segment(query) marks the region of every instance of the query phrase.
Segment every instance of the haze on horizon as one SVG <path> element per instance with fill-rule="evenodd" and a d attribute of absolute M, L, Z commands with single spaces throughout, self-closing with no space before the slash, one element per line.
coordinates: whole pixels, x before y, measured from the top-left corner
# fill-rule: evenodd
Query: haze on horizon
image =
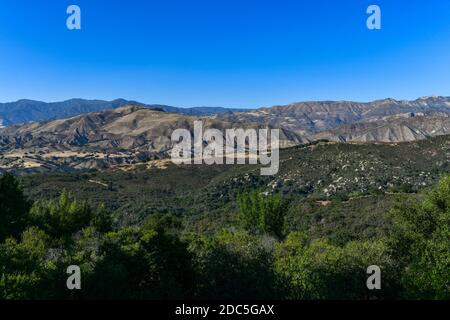
<path fill-rule="evenodd" d="M 421 96 L 448 95 L 450 58 L 448 54 L 450 47 L 450 2 L 442 0 L 432 1 L 375 1 L 382 9 L 382 29 L 374 32 L 366 28 L 366 9 L 373 1 L 316 1 L 272 0 L 188 1 L 175 0 L 167 2 L 130 0 L 125 3 L 101 0 L 50 1 L 0 0 L 0 102 L 28 99 L 50 102 L 78 98 L 111 100 L 121 98 L 152 104 L 163 104 L 183 107 L 206 106 L 249 108 L 286 104 L 297 101 L 337 100 L 366 101 L 388 98 L 413 100 Z M 82 31 L 69 31 L 65 24 L 67 7 L 70 3 L 79 5 L 82 11 Z"/>

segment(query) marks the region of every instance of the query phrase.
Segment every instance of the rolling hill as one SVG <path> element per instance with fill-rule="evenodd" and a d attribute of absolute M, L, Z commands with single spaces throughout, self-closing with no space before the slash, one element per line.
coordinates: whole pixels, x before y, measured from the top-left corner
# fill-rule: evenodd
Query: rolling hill
<path fill-rule="evenodd" d="M 171 134 L 176 129 L 187 129 L 192 132 L 194 121 L 202 121 L 205 129 L 214 128 L 224 131 L 229 128 L 277 128 L 281 130 L 280 143 L 281 148 L 323 140 L 339 142 L 379 143 L 394 143 L 421 140 L 436 136 L 450 134 L 450 98 L 442 97 L 426 97 L 411 101 L 400 101 L 392 99 L 380 100 L 368 103 L 346 102 L 305 102 L 246 111 L 209 108 L 183 109 L 184 115 L 177 109 L 159 105 L 126 104 L 126 100 L 118 100 L 110 102 L 75 100 L 66 103 L 67 108 L 58 109 L 60 113 L 52 113 L 59 115 L 82 112 L 81 114 L 59 119 L 8 126 L 0 129 L 0 167 L 4 170 L 22 170 L 29 172 L 52 170 L 99 169 L 117 165 L 132 164 L 151 160 L 168 158 L 172 149 Z M 29 114 L 34 115 L 36 109 L 30 108 Z M 28 102 L 22 101 L 24 111 Z M 93 109 L 101 111 L 85 112 Z M 202 113 L 195 116 L 191 113 Z"/>
<path fill-rule="evenodd" d="M 108 166 L 120 164 L 128 164 L 150 160 L 168 158 L 174 144 L 171 140 L 172 132 L 177 129 L 186 129 L 193 132 L 194 121 L 202 121 L 204 129 L 213 128 L 221 130 L 236 128 L 256 128 L 265 127 L 258 123 L 246 122 L 228 122 L 212 117 L 203 117 L 189 116 L 136 106 L 125 106 L 119 108 L 96 113 L 89 113 L 69 118 L 43 122 L 35 122 L 19 126 L 11 126 L 0 130 L 0 168 L 7 169 L 24 169 L 30 171 L 67 169 L 104 168 Z M 284 147 L 296 145 L 305 142 L 297 135 L 289 131 L 281 130 L 280 137 L 280 145 Z"/>

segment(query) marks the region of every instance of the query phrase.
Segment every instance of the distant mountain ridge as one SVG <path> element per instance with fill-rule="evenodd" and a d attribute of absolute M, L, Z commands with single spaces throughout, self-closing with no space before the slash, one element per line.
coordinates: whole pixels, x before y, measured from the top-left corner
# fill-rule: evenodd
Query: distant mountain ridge
<path fill-rule="evenodd" d="M 127 105 L 133 105 L 153 109 L 159 109 L 166 112 L 172 112 L 185 115 L 201 116 L 233 111 L 233 112 L 244 111 L 244 109 L 230 109 L 219 107 L 204 107 L 182 108 L 164 105 L 154 104 L 150 105 L 139 102 L 122 99 L 118 99 L 110 101 L 98 100 L 72 99 L 60 102 L 56 102 L 46 103 L 46 102 L 23 99 L 15 102 L 0 103 L 0 127 L 37 121 L 45 121 L 65 118 L 85 113 L 100 112 L 105 110 L 118 108 Z"/>
<path fill-rule="evenodd" d="M 22 124 L 35 121 L 46 121 L 66 118 L 85 113 L 99 112 L 131 105 L 163 111 L 193 116 L 216 116 L 220 119 L 237 122 L 241 120 L 262 123 L 268 123 L 288 129 L 305 136 L 310 136 L 323 131 L 333 129 L 340 125 L 351 124 L 359 122 L 371 122 L 385 120 L 390 117 L 408 113 L 426 113 L 432 111 L 450 112 L 450 97 L 430 96 L 410 101 L 406 100 L 384 99 L 371 102 L 333 101 L 319 101 L 301 102 L 256 109 L 248 109 L 213 107 L 203 107 L 183 108 L 157 104 L 145 104 L 140 102 L 120 99 L 110 101 L 98 100 L 73 99 L 65 101 L 49 103 L 25 99 L 14 102 L 0 103 L 0 126 L 8 126 L 16 124 Z"/>
<path fill-rule="evenodd" d="M 190 116 L 137 106 L 128 105 L 119 108 L 93 113 L 86 113 L 68 118 L 10 126 L 6 128 L 0 129 L 0 169 L 16 168 L 37 170 L 67 168 L 72 169 L 97 169 L 119 164 L 131 164 L 149 160 L 169 158 L 172 149 L 175 143 L 171 138 L 173 132 L 177 129 L 188 129 L 193 135 L 194 121 L 202 121 L 204 129 L 215 128 L 222 132 L 235 127 L 251 129 L 266 128 L 258 123 L 245 122 L 238 123 L 223 121 L 210 116 Z M 282 129 L 280 133 L 280 145 L 284 147 L 293 146 L 306 142 L 294 134 Z"/>

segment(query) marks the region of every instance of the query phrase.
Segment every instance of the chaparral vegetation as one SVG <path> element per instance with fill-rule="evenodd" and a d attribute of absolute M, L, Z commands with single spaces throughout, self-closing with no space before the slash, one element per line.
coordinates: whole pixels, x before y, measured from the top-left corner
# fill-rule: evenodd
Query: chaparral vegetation
<path fill-rule="evenodd" d="M 406 153 L 388 146 L 319 144 L 282 150 L 280 173 L 274 177 L 262 177 L 254 166 L 176 166 L 150 169 L 146 166 L 125 170 L 86 171 L 75 173 L 45 173 L 19 177 L 4 173 L 0 180 L 0 299 L 177 299 L 191 298 L 208 299 L 267 299 L 450 299 L 450 179 L 445 161 L 428 161 L 418 153 Z M 68 290 L 66 267 L 77 264 L 81 270 L 82 290 Z M 368 290 L 366 269 L 373 264 L 382 268 L 381 290 Z M 407 157 L 415 157 L 415 161 L 400 166 L 392 165 Z M 406 143 L 397 148 L 410 148 Z M 385 147 L 394 151 L 386 154 Z"/>

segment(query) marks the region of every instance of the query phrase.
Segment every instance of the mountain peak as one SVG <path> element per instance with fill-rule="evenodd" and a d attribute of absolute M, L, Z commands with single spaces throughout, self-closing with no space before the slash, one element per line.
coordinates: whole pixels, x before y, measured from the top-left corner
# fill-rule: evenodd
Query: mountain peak
<path fill-rule="evenodd" d="M 384 98 L 386 99 L 376 100 L 373 102 L 375 105 L 382 105 L 393 104 L 397 104 L 399 101 L 395 99 L 391 98 Z"/>
<path fill-rule="evenodd" d="M 448 97 L 441 96 L 435 95 L 431 95 L 433 96 L 427 96 L 421 97 L 416 100 L 420 101 L 450 101 L 450 98 Z"/>

